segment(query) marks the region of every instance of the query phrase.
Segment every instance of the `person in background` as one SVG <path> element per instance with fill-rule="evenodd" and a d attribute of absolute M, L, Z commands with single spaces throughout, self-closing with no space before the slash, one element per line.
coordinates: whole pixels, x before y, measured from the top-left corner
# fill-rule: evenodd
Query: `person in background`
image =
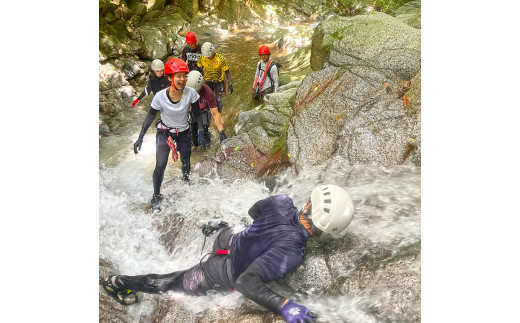
<path fill-rule="evenodd" d="M 192 88 L 185 86 L 187 81 L 188 67 L 185 62 L 178 58 L 171 58 L 166 63 L 164 69 L 164 73 L 172 84 L 169 87 L 162 90 L 157 93 L 152 100 L 151 107 L 143 123 L 138 139 L 134 144 L 134 153 L 137 154 L 141 147 L 145 133 L 155 118 L 157 112 L 160 112 L 160 118 L 156 123 L 157 130 L 156 139 L 156 165 L 153 174 L 153 183 L 154 191 L 150 207 L 153 210 L 161 211 L 160 207 L 163 197 L 160 190 L 170 150 L 172 150 L 172 157 L 176 162 L 177 158 L 177 149 L 180 154 L 182 176 L 185 182 L 189 182 L 191 147 L 191 133 L 189 127 L 188 117 L 190 105 L 196 118 L 200 114 L 199 99 L 199 94 Z"/>
<path fill-rule="evenodd" d="M 296 303 L 292 300 L 276 293 L 267 286 L 268 282 L 277 280 L 296 270 L 302 263 L 307 240 L 312 237 L 319 237 L 323 232 L 339 238 L 345 233 L 353 215 L 353 202 L 347 191 L 336 185 L 329 184 L 316 187 L 311 193 L 307 202 L 299 212 L 288 195 L 275 195 L 256 202 L 247 212 L 253 220 L 251 226 L 239 232 L 229 227 L 222 230 L 217 236 L 213 246 L 213 251 L 207 260 L 188 269 L 165 274 L 153 274 L 133 276 L 119 275 L 112 275 L 102 279 L 101 283 L 106 292 L 123 305 L 137 303 L 142 296 L 142 292 L 149 293 L 163 293 L 169 291 L 182 292 L 189 295 L 205 295 L 208 291 L 231 292 L 234 288 L 246 297 L 272 311 L 281 314 L 287 322 L 313 322 L 318 317 L 304 306 Z"/>
<path fill-rule="evenodd" d="M 261 59 L 257 65 L 252 91 L 253 89 L 253 98 L 257 99 L 259 98 L 262 102 L 264 96 L 270 93 L 276 92 L 278 90 L 279 82 L 279 74 L 278 67 L 273 61 L 270 57 L 270 50 L 268 46 L 262 45 L 259 49 L 259 55 Z"/>
<path fill-rule="evenodd" d="M 201 46 L 197 42 L 197 38 L 196 34 L 190 31 L 186 35 L 186 45 L 183 49 L 182 54 L 182 60 L 186 62 L 190 71 L 197 70 L 202 73 L 204 68 L 198 66 L 197 64 L 202 54 L 201 50 Z"/>
<path fill-rule="evenodd" d="M 200 94 L 199 105 L 201 112 L 198 116 L 197 120 L 192 120 L 192 126 L 191 124 L 192 131 L 193 145 L 196 146 L 200 145 L 203 151 L 210 143 L 211 139 L 209 129 L 211 119 L 212 115 L 215 119 L 215 123 L 220 133 L 220 143 L 227 138 L 222 123 L 220 114 L 218 111 L 217 104 L 213 92 L 207 84 L 204 84 L 203 75 L 198 71 L 189 71 L 186 86 L 193 88 Z"/>
<path fill-rule="evenodd" d="M 138 98 L 133 101 L 132 106 L 133 107 L 145 96 L 151 93 L 156 94 L 161 90 L 168 87 L 171 83 L 165 75 L 164 77 L 164 63 L 159 59 L 154 59 L 151 64 L 150 68 L 153 73 L 150 77 L 150 79 L 144 90 L 138 97 Z"/>
<path fill-rule="evenodd" d="M 215 51 L 215 47 L 209 42 L 205 42 L 202 46 L 201 50 L 202 54 L 196 66 L 202 67 L 205 81 L 207 85 L 211 88 L 214 93 L 217 103 L 219 113 L 222 113 L 222 95 L 225 90 L 224 74 L 227 79 L 228 87 L 230 93 L 233 93 L 233 88 L 231 76 L 228 65 L 223 57 Z"/>

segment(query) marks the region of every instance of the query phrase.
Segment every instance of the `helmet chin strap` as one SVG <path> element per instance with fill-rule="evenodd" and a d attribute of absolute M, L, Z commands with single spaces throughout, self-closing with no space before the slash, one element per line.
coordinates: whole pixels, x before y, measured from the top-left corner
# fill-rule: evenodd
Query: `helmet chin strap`
<path fill-rule="evenodd" d="M 174 74 L 170 74 L 172 79 L 171 83 L 171 87 L 172 86 L 174 90 L 173 92 L 177 91 L 178 90 L 175 85 L 174 82 Z"/>

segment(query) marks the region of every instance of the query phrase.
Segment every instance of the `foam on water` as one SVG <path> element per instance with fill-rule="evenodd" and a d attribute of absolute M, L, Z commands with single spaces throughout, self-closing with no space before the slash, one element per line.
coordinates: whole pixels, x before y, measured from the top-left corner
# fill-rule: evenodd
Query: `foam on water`
<path fill-rule="evenodd" d="M 325 183 L 333 183 L 346 188 L 352 196 L 355 206 L 355 214 L 348 231 L 365 236 L 374 242 L 410 244 L 420 240 L 420 172 L 412 167 L 399 166 L 387 168 L 378 166 L 330 167 L 316 167 L 295 175 L 291 170 L 279 177 L 272 193 L 264 185 L 247 180 L 226 181 L 219 179 L 198 179 L 190 186 L 170 185 L 163 191 L 168 201 L 163 212 L 172 212 L 195 224 L 181 239 L 171 255 L 160 240 L 160 233 L 154 225 L 156 215 L 144 211 L 150 200 L 151 182 L 131 168 L 139 168 L 139 161 L 122 161 L 119 167 L 100 169 L 100 257 L 114 263 L 120 272 L 125 274 L 166 273 L 191 267 L 199 261 L 203 239 L 199 225 L 208 221 L 225 221 L 232 225 L 242 225 L 251 221 L 247 215 L 248 209 L 258 200 L 274 194 L 288 194 L 299 208 L 306 200 L 314 186 Z M 363 298 L 327 297 L 317 295 L 303 297 L 299 300 L 318 314 L 322 321 L 336 321 L 375 322 L 374 318 L 366 313 L 367 300 Z M 164 296 L 173 298 L 182 303 L 185 308 L 196 314 L 214 307 L 238 308 L 244 299 L 239 293 L 194 297 L 171 293 Z M 151 311 L 150 305 L 129 312 L 139 317 Z M 206 241 L 204 253 L 210 251 L 215 234 Z M 177 192 L 183 190 L 182 195 Z"/>

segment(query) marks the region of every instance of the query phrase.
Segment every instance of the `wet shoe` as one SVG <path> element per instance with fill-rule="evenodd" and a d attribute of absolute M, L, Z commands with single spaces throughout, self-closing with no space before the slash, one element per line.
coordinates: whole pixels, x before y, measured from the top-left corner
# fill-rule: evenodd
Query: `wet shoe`
<path fill-rule="evenodd" d="M 129 305 L 134 304 L 138 302 L 142 299 L 142 293 L 133 291 L 129 289 L 122 288 L 117 286 L 116 280 L 118 276 L 112 275 L 102 280 L 102 285 L 104 290 L 119 303 L 122 305 Z"/>
<path fill-rule="evenodd" d="M 161 194 L 156 195 L 154 194 L 151 201 L 150 208 L 153 211 L 161 211 L 161 209 L 160 205 L 163 199 L 163 195 Z"/>

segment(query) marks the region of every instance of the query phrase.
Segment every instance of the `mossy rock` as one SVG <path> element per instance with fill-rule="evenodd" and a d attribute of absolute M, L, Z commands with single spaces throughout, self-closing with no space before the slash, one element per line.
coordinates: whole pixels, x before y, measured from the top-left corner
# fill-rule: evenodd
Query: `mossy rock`
<path fill-rule="evenodd" d="M 101 21 L 100 20 L 99 29 L 99 49 L 102 62 L 103 61 L 110 58 L 114 58 L 122 56 L 134 54 L 141 50 L 141 44 L 130 38 L 129 34 L 124 23 L 118 22 L 111 24 Z"/>
<path fill-rule="evenodd" d="M 333 16 L 318 25 L 315 30 L 312 40 L 311 67 L 314 71 L 322 69 L 326 63 L 339 67 L 366 66 L 375 68 L 383 72 L 389 77 L 396 76 L 404 80 L 408 80 L 415 76 L 420 68 L 421 48 L 421 39 L 420 30 L 409 26 L 395 18 L 384 13 L 374 12 L 369 14 L 352 17 L 345 17 Z"/>
<path fill-rule="evenodd" d="M 148 12 L 143 16 L 142 20 L 145 22 L 149 22 L 153 21 L 153 20 L 161 15 L 161 11 L 157 10 L 153 10 Z"/>

